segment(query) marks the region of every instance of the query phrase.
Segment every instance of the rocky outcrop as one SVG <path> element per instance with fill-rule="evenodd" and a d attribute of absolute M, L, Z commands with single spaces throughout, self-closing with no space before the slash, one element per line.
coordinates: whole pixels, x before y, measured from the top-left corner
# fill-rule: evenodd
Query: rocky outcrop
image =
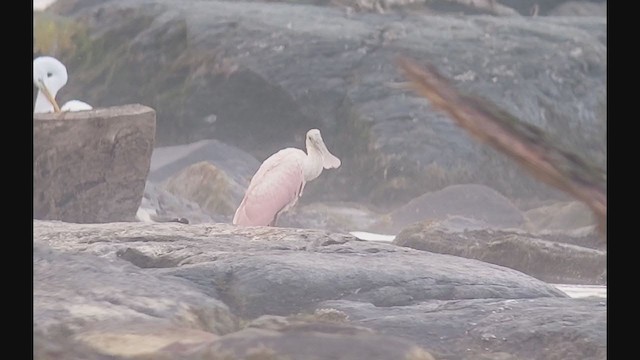
<path fill-rule="evenodd" d="M 34 328 L 37 354 L 84 354 L 93 349 L 95 358 L 160 359 L 198 359 L 228 356 L 241 359 L 261 355 L 324 359 L 338 356 L 345 359 L 371 358 L 444 359 L 490 359 L 508 355 L 512 358 L 547 358 L 556 352 L 562 358 L 603 359 L 606 342 L 606 306 L 601 300 L 568 298 L 556 288 L 514 270 L 469 259 L 420 251 L 388 244 L 360 241 L 349 235 L 313 230 L 234 226 L 226 224 L 187 225 L 172 223 L 73 224 L 34 220 Z"/>
<path fill-rule="evenodd" d="M 605 249 L 595 249 L 566 242 L 580 242 L 581 238 L 573 239 L 569 236 L 556 236 L 551 238 L 537 237 L 522 231 L 505 231 L 483 228 L 455 230 L 445 222 L 433 221 L 425 221 L 408 226 L 397 235 L 393 243 L 399 245 L 432 252 L 455 255 L 484 261 L 518 270 L 542 280 L 552 283 L 606 284 L 606 263 L 607 255 Z M 593 235 L 601 248 L 605 244 Z M 589 245 L 593 240 L 583 240 L 583 245 Z"/>
<path fill-rule="evenodd" d="M 81 29 L 64 54 L 58 54 L 79 79 L 69 86 L 69 93 L 83 93 L 90 102 L 104 106 L 134 100 L 150 104 L 159 111 L 158 144 L 170 145 L 214 137 L 249 152 L 259 160 L 286 146 L 299 146 L 308 128 L 320 128 L 328 145 L 343 161 L 344 166 L 319 180 L 304 193 L 310 200 L 367 201 L 390 209 L 419 195 L 455 184 L 482 183 L 509 197 L 556 197 L 558 193 L 536 182 L 508 159 L 478 144 L 443 115 L 432 111 L 429 103 L 396 86 L 404 80 L 393 62 L 397 54 L 427 60 L 469 93 L 483 96 L 522 119 L 538 126 L 574 153 L 580 153 L 602 166 L 606 165 L 606 17 L 541 17 L 435 16 L 389 11 L 382 15 L 363 12 L 349 13 L 340 8 L 284 3 L 155 0 L 142 3 L 130 0 L 119 0 L 99 3 L 60 0 L 50 9 Z M 39 38 L 56 34 L 34 34 L 38 50 L 45 51 Z M 502 2 L 517 9 L 521 6 Z M 80 46 L 88 41 L 95 45 Z"/>
<path fill-rule="evenodd" d="M 142 198 L 149 167 L 155 136 L 156 114 L 154 109 L 136 104 L 79 112 L 71 112 L 55 114 L 34 114 L 34 146 L 33 150 L 34 182 L 33 204 L 34 218 L 80 223 L 101 223 L 117 221 L 133 221 Z"/>

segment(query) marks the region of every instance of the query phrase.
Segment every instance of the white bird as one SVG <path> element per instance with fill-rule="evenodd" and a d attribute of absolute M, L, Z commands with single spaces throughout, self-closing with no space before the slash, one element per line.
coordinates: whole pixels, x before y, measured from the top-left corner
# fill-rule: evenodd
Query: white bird
<path fill-rule="evenodd" d="M 78 100 L 71 100 L 64 104 L 62 108 L 59 107 L 55 98 L 59 90 L 67 83 L 68 79 L 67 69 L 60 61 L 53 57 L 47 56 L 42 56 L 33 60 L 33 67 L 34 85 L 38 88 L 38 92 L 34 109 L 34 113 L 44 113 L 66 111 L 73 111 L 92 110 L 91 105 Z"/>
<path fill-rule="evenodd" d="M 286 148 L 272 155 L 263 162 L 253 177 L 242 201 L 235 213 L 232 224 L 251 226 L 274 226 L 279 214 L 292 208 L 302 195 L 305 184 L 319 176 L 323 169 L 338 168 L 341 164 L 341 160 L 329 152 L 325 145 L 318 129 L 313 129 L 306 132 L 306 145 L 307 153 L 297 148 Z"/>

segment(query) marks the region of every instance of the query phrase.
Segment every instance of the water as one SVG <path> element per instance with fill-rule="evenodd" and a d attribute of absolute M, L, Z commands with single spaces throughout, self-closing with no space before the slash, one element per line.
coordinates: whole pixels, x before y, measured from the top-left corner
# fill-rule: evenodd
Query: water
<path fill-rule="evenodd" d="M 564 284 L 549 284 L 554 286 L 568 295 L 573 298 L 582 298 L 592 296 L 607 299 L 607 289 L 606 285 L 586 285 Z M 396 236 L 392 235 L 387 235 L 356 231 L 352 231 L 350 234 L 361 240 L 369 241 L 388 242 L 392 242 Z"/>

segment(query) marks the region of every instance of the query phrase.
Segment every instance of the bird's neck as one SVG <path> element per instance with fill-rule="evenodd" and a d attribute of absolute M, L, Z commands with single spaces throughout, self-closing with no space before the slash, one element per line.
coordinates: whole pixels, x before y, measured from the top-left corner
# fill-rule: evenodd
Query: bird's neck
<path fill-rule="evenodd" d="M 44 113 L 53 112 L 54 110 L 53 103 L 52 105 L 42 91 L 38 90 L 38 91 L 34 108 L 34 113 Z"/>
<path fill-rule="evenodd" d="M 311 146 L 307 146 L 307 156 L 305 160 L 304 167 L 304 173 L 305 181 L 310 181 L 318 177 L 321 173 L 323 169 L 323 159 L 320 153 L 315 147 Z"/>

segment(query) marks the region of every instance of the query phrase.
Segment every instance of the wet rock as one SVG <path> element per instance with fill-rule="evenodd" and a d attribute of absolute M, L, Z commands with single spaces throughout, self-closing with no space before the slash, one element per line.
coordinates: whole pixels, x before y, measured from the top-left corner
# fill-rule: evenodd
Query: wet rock
<path fill-rule="evenodd" d="M 117 221 L 133 221 L 142 198 L 154 143 L 156 115 L 154 109 L 136 104 L 87 111 L 56 114 L 34 114 L 34 187 L 33 204 L 34 218 L 57 220 L 80 223 L 101 223 Z"/>
<path fill-rule="evenodd" d="M 466 257 L 504 266 L 521 271 L 542 280 L 553 283 L 592 284 L 606 284 L 606 250 L 596 249 L 560 242 L 557 236 L 551 239 L 539 238 L 525 232 L 503 231 L 487 229 L 461 230 L 455 231 L 438 221 L 425 221 L 407 227 L 396 236 L 393 243 L 399 245 L 427 251 Z"/>

